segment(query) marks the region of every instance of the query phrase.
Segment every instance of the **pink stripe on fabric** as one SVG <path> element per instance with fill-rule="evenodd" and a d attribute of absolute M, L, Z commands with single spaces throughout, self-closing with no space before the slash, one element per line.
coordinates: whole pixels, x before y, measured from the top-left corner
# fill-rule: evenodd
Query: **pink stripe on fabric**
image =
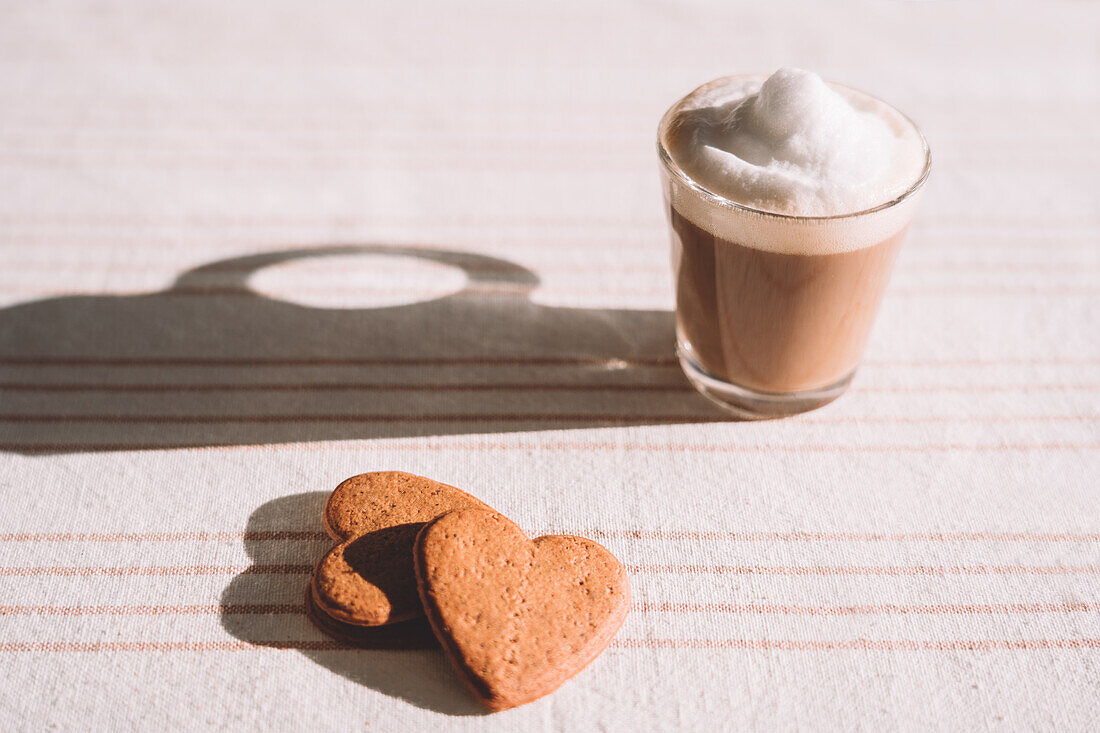
<path fill-rule="evenodd" d="M 737 575 L 802 576 L 938 576 L 1015 575 L 1068 575 L 1100 573 L 1100 565 L 1055 565 L 1049 566 L 1027 565 L 955 565 L 933 566 L 917 565 L 909 566 L 795 566 L 728 565 L 653 564 L 649 565 L 627 565 L 628 570 L 633 573 L 644 574 L 696 574 Z"/>
<path fill-rule="evenodd" d="M 996 452 L 1039 451 L 1087 451 L 1100 450 L 1100 442 L 1050 441 L 1046 442 L 984 444 L 942 443 L 885 445 L 881 444 L 858 445 L 848 444 L 800 444 L 780 445 L 758 444 L 728 445 L 550 442 L 541 444 L 487 442 L 483 443 L 409 443 L 373 444 L 372 450 L 415 451 L 579 451 L 705 453 L 910 453 L 954 451 Z M 300 452 L 319 453 L 362 452 L 364 447 L 353 442 L 327 443 L 293 443 L 226 445 L 212 445 L 190 442 L 173 443 L 111 442 L 76 442 L 44 441 L 0 443 L 0 450 L 35 452 L 56 450 L 73 451 L 115 451 L 176 450 L 196 452 Z"/>
<path fill-rule="evenodd" d="M 878 604 L 834 606 L 808 606 L 772 604 L 643 602 L 632 605 L 633 613 L 662 614 L 718 614 L 819 616 L 828 617 L 866 615 L 971 615 L 1083 613 L 1100 612 L 1100 603 L 1012 603 L 990 604 L 924 604 L 920 605 Z M 80 616 L 219 615 L 302 615 L 307 612 L 305 606 L 290 604 L 210 604 L 197 605 L 0 606 L 0 616 Z"/>
<path fill-rule="evenodd" d="M 703 540 L 745 542 L 1037 542 L 1100 543 L 1100 533 L 1017 531 L 880 532 L 806 531 L 708 531 L 646 529 L 612 530 L 588 528 L 556 530 L 553 533 L 581 535 L 601 539 L 649 540 L 662 541 Z M 259 531 L 189 532 L 33 532 L 0 533 L 0 542 L 171 542 L 240 540 L 249 541 L 332 541 L 328 534 L 320 531 L 287 529 Z"/>
<path fill-rule="evenodd" d="M 1100 573 L 1100 565 L 1048 565 L 874 566 L 796 566 L 655 564 L 651 565 L 626 565 L 630 572 L 640 574 L 704 574 L 727 575 L 812 576 L 913 576 L 996 575 L 1068 575 Z M 163 576 L 240 574 L 275 575 L 311 574 L 313 565 L 295 564 L 258 564 L 247 566 L 183 565 L 179 566 L 50 566 L 0 567 L 0 577 L 63 576 L 93 577 L 98 576 Z"/>
<path fill-rule="evenodd" d="M 663 639 L 626 638 L 613 640 L 609 646 L 618 649 L 661 649 L 815 651 L 963 651 L 1089 649 L 1100 649 L 1100 638 L 1050 638 L 1007 640 L 991 639 L 967 640 L 763 640 L 741 639 Z M 334 641 L 320 640 L 272 640 L 253 643 L 241 641 L 174 641 L 46 642 L 0 642 L 0 653 L 97 652 L 181 652 L 291 650 L 308 651 L 361 651 Z"/>

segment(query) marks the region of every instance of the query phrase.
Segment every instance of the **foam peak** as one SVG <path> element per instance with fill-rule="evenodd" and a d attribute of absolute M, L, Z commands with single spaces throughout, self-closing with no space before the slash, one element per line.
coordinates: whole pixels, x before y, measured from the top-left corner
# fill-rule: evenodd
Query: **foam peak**
<path fill-rule="evenodd" d="M 813 72 L 784 67 L 766 79 L 737 77 L 703 86 L 682 101 L 669 127 L 666 145 L 674 161 L 688 177 L 714 194 L 751 208 L 782 214 L 813 217 L 843 215 L 869 209 L 903 195 L 919 178 L 925 165 L 925 148 L 920 134 L 906 118 L 884 103 L 849 89 L 829 85 Z"/>

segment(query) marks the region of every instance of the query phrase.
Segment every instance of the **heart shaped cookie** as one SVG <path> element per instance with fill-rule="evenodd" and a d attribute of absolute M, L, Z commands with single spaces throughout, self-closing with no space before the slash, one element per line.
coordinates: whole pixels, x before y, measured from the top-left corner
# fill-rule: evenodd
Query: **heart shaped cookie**
<path fill-rule="evenodd" d="M 515 523 L 492 511 L 467 509 L 448 513 L 426 525 L 417 537 L 415 558 L 420 594 L 428 619 L 451 661 L 481 702 L 491 710 L 501 710 L 527 703 L 555 690 L 599 655 L 625 620 L 629 605 L 629 582 L 624 568 L 608 550 L 589 539 L 553 534 L 529 540 Z"/>
<path fill-rule="evenodd" d="M 486 505 L 457 488 L 408 473 L 391 471 L 361 474 L 345 480 L 331 494 L 326 504 L 323 519 L 326 530 L 339 543 L 325 554 L 315 568 L 310 587 L 311 598 L 318 611 L 336 622 L 361 626 L 377 626 L 406 620 L 424 615 L 418 594 L 413 561 L 413 550 L 418 533 L 425 523 L 449 511 L 471 507 L 489 509 Z"/>

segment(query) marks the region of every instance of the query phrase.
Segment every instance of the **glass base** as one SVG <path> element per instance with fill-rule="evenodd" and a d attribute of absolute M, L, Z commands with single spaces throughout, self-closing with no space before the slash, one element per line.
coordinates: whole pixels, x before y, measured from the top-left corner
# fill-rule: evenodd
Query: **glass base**
<path fill-rule="evenodd" d="M 791 393 L 773 393 L 759 391 L 720 380 L 707 372 L 693 360 L 689 349 L 682 342 L 677 349 L 679 360 L 684 373 L 696 390 L 716 404 L 740 418 L 753 420 L 786 417 L 819 408 L 833 401 L 847 389 L 855 374 L 855 368 L 835 383 L 817 389 Z"/>

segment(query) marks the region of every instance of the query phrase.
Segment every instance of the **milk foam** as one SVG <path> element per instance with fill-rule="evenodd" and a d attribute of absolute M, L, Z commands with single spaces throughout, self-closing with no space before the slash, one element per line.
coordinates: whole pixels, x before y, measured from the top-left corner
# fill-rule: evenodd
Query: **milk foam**
<path fill-rule="evenodd" d="M 925 174 L 928 150 L 920 133 L 909 120 L 888 105 L 860 92 L 823 82 L 816 74 L 796 69 L 781 69 L 770 77 L 733 77 L 710 83 L 689 94 L 666 115 L 660 138 L 673 164 L 695 188 L 761 212 L 800 217 L 846 216 L 884 205 L 906 194 Z M 715 235 L 749 246 L 788 253 L 838 252 L 861 248 L 887 239 L 908 224 L 916 197 L 875 213 L 843 219 L 801 223 L 749 212 L 733 215 L 699 199 L 699 194 L 674 183 L 669 193 L 680 212 Z"/>

